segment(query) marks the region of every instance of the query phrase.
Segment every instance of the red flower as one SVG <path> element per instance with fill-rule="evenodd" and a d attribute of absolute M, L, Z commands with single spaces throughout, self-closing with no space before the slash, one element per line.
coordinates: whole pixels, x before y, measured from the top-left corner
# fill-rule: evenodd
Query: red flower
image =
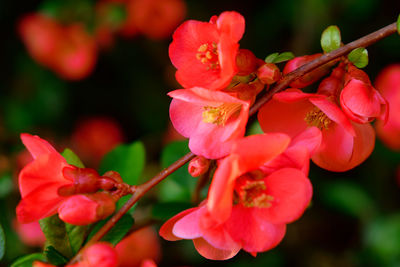
<path fill-rule="evenodd" d="M 386 101 L 374 87 L 371 84 L 367 75 L 362 71 L 355 68 L 355 67 L 349 66 L 349 73 L 346 75 L 348 80 L 341 92 L 340 97 L 340 103 L 343 110 L 349 118 L 358 123 L 366 123 L 371 121 L 376 118 L 383 120 L 387 119 L 388 109 Z M 358 73 L 362 72 L 366 78 L 360 79 Z M 350 71 L 354 68 L 357 71 Z M 351 74 L 355 72 L 355 76 Z"/>
<path fill-rule="evenodd" d="M 70 80 L 79 80 L 89 75 L 92 71 L 96 62 L 97 56 L 97 48 L 93 37 L 88 34 L 84 29 L 83 25 L 77 24 L 64 27 L 53 19 L 40 14 L 32 14 L 23 18 L 19 25 L 19 32 L 29 52 L 33 58 L 41 64 L 51 69 L 63 78 Z"/>
<path fill-rule="evenodd" d="M 93 118 L 88 118 L 81 121 L 77 124 L 71 137 L 71 144 L 76 151 L 85 162 L 90 162 L 92 165 L 97 166 L 106 153 L 112 150 L 114 147 L 123 142 L 124 134 L 122 129 L 118 122 L 110 118 L 104 117 L 91 117 Z"/>
<path fill-rule="evenodd" d="M 130 0 L 128 3 L 128 21 L 140 32 L 152 39 L 163 39 L 169 37 L 170 35 L 180 22 L 184 19 L 186 12 L 186 3 L 182 0 Z M 126 25 L 125 28 L 133 28 Z"/>
<path fill-rule="evenodd" d="M 21 138 L 24 144 L 32 155 L 34 160 L 22 169 L 19 175 L 19 187 L 22 199 L 17 207 L 17 217 L 20 223 L 27 223 L 35 221 L 60 213 L 60 218 L 67 222 L 79 225 L 89 224 L 109 216 L 115 210 L 115 200 L 106 192 L 95 192 L 102 189 L 112 188 L 115 180 L 112 176 L 100 177 L 94 170 L 85 168 L 79 168 L 68 164 L 64 158 L 46 141 L 38 137 L 27 134 L 21 134 Z"/>
<path fill-rule="evenodd" d="M 236 98 L 224 92 L 217 92 L 197 87 L 189 89 L 182 89 L 173 91 L 167 94 L 173 98 L 170 107 L 170 116 L 172 123 L 177 131 L 184 136 L 189 138 L 189 148 L 194 154 L 206 157 L 212 159 L 223 157 L 229 153 L 232 141 L 244 135 L 246 125 L 248 117 L 249 103 Z"/>
<path fill-rule="evenodd" d="M 176 73 L 176 78 L 181 85 L 185 88 L 189 88 L 197 86 L 206 88 L 212 90 L 219 90 L 224 88 L 229 85 L 233 76 L 237 73 L 236 58 L 237 52 L 239 47 L 238 42 L 241 38 L 244 32 L 244 19 L 238 12 L 223 12 L 219 17 L 213 16 L 209 23 L 192 20 L 187 21 L 177 28 L 173 36 L 173 41 L 169 48 L 169 55 L 174 66 L 178 69 Z"/>
<path fill-rule="evenodd" d="M 390 148 L 396 150 L 400 150 L 400 64 L 391 65 L 383 69 L 379 74 L 375 82 L 376 89 L 380 91 L 382 95 L 388 102 L 389 110 L 388 115 L 387 122 L 381 120 L 377 120 L 375 124 L 376 131 L 379 138 Z"/>
<path fill-rule="evenodd" d="M 190 209 L 179 214 L 167 221 L 160 230 L 160 234 L 167 240 L 192 239 L 196 248 L 204 257 L 212 259 L 227 259 L 233 257 L 241 248 L 253 254 L 271 249 L 281 241 L 285 233 L 286 224 L 298 218 L 303 212 L 310 200 L 312 192 L 311 184 L 302 171 L 292 168 L 283 168 L 269 172 L 262 171 L 262 167 L 278 157 L 282 156 L 290 140 L 285 134 L 266 134 L 247 137 L 236 141 L 229 156 L 221 160 L 215 173 L 210 189 L 207 202 L 197 208 Z"/>
<path fill-rule="evenodd" d="M 39 223 L 35 221 L 35 222 L 24 224 L 19 223 L 16 219 L 14 222 L 13 220 L 13 225 L 21 241 L 25 244 L 29 246 L 33 246 L 42 247 L 45 243 L 46 239 L 40 227 Z"/>
<path fill-rule="evenodd" d="M 361 124 L 351 123 L 346 116 L 335 103 L 331 102 L 330 98 L 324 95 L 314 94 L 306 94 L 297 89 L 290 89 L 274 95 L 273 99 L 263 106 L 260 110 L 258 117 L 261 126 L 264 132 L 283 132 L 288 134 L 293 137 L 299 134 L 310 126 L 317 126 L 322 132 L 322 140 L 321 145 L 312 157 L 312 160 L 319 166 L 325 169 L 333 171 L 346 171 L 360 164 L 369 156 L 373 149 L 374 145 L 374 132 L 370 124 Z"/>
<path fill-rule="evenodd" d="M 65 177 L 62 172 L 63 169 L 70 166 L 62 156 L 46 141 L 38 137 L 27 134 L 21 134 L 22 141 L 35 160 L 22 169 L 19 175 L 19 187 L 22 199 L 17 207 L 17 218 L 22 223 L 29 223 L 56 214 L 60 203 L 67 198 L 58 194 L 58 189 L 64 186 L 72 184 L 73 181 Z"/>
<path fill-rule="evenodd" d="M 22 18 L 18 26 L 18 30 L 21 37 L 25 44 L 30 55 L 39 63 L 45 66 L 51 66 L 54 61 L 54 56 L 58 49 L 63 32 L 58 23 L 51 18 L 41 14 L 29 14 Z"/>

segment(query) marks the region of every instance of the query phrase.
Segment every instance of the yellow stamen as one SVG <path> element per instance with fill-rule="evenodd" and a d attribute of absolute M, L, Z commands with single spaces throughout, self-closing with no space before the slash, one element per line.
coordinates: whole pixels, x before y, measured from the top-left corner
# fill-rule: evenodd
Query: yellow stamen
<path fill-rule="evenodd" d="M 200 46 L 197 51 L 196 55 L 196 59 L 200 61 L 201 63 L 206 65 L 206 69 L 208 70 L 212 69 L 213 70 L 218 70 L 219 68 L 219 60 L 218 55 L 217 44 L 214 42 L 210 45 L 207 43 L 200 45 Z"/>
<path fill-rule="evenodd" d="M 213 123 L 215 124 L 224 126 L 230 117 L 235 116 L 233 115 L 238 115 L 241 109 L 242 105 L 238 103 L 225 103 L 217 107 L 207 106 L 203 106 L 204 110 L 202 114 L 203 120 L 203 122 L 209 123 Z"/>
<path fill-rule="evenodd" d="M 319 108 L 315 107 L 311 111 L 307 113 L 305 118 L 304 119 L 310 127 L 311 126 L 315 126 L 321 130 L 324 129 L 328 129 L 331 122 L 331 121 L 327 116 L 326 114 L 322 112 Z"/>

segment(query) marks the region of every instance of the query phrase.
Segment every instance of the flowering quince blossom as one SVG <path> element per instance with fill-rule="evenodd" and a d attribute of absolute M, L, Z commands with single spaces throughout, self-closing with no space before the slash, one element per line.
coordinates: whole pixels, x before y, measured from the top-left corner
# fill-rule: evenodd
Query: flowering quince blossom
<path fill-rule="evenodd" d="M 277 133 L 251 136 L 236 141 L 229 156 L 219 161 L 218 167 L 214 175 L 209 192 L 208 199 L 198 207 L 184 211 L 167 221 L 160 230 L 160 235 L 168 240 L 193 239 L 194 244 L 199 253 L 208 259 L 223 260 L 233 257 L 241 249 L 254 254 L 271 249 L 281 241 L 285 233 L 287 223 L 294 221 L 301 215 L 311 199 L 312 191 L 311 183 L 302 171 L 293 167 L 296 163 L 288 159 L 299 159 L 298 162 L 304 162 L 300 157 L 309 160 L 309 154 L 300 152 L 298 156 L 293 155 L 301 150 L 286 150 L 291 140 L 287 135 Z M 319 130 L 311 129 L 305 136 L 309 136 L 307 141 L 298 140 L 289 146 L 293 148 L 300 146 L 305 147 L 309 146 L 312 151 L 318 143 Z"/>
<path fill-rule="evenodd" d="M 118 267 L 118 257 L 116 252 L 114 248 L 109 244 L 105 242 L 99 242 L 94 244 L 85 250 L 84 250 L 80 259 L 78 263 L 66 265 L 68 267 Z M 43 262 L 36 261 L 33 263 L 33 267 L 55 267 L 55 265 L 43 263 Z"/>
<path fill-rule="evenodd" d="M 351 65 L 350 64 L 348 73 L 346 76 L 347 81 L 340 95 L 340 102 L 342 109 L 349 118 L 358 123 L 366 123 L 371 121 L 376 118 L 386 121 L 388 114 L 388 106 L 386 101 L 376 89 L 371 84 L 367 75 L 363 71 L 358 69 Z M 364 73 L 365 75 L 358 75 L 355 73 Z M 363 76 L 367 78 L 359 78 Z"/>
<path fill-rule="evenodd" d="M 103 183 L 107 184 L 109 181 L 108 177 L 100 177 L 94 170 L 83 168 L 78 168 L 67 163 L 65 159 L 46 141 L 38 137 L 27 134 L 21 134 L 21 139 L 31 154 L 34 160 L 22 169 L 19 175 L 19 187 L 22 199 L 17 207 L 17 219 L 22 223 L 27 223 L 35 221 L 60 213 L 60 218 L 67 222 L 75 224 L 88 224 L 107 217 L 115 210 L 115 200 L 106 192 L 96 192 L 99 188 L 99 183 Z M 83 193 L 95 193 L 89 195 L 80 195 Z"/>
<path fill-rule="evenodd" d="M 321 130 L 322 134 L 321 146 L 317 150 L 312 157 L 313 162 L 322 168 L 332 171 L 346 171 L 362 163 L 371 153 L 374 146 L 375 134 L 370 124 L 363 124 L 351 123 L 347 117 L 335 103 L 332 98 L 322 94 L 312 94 L 304 93 L 298 89 L 289 89 L 285 91 L 275 94 L 272 99 L 261 108 L 258 115 L 259 122 L 264 132 L 281 132 L 286 133 L 293 137 L 299 134 L 310 126 L 315 126 Z M 280 114 L 279 118 L 275 114 Z"/>
<path fill-rule="evenodd" d="M 389 106 L 388 118 L 386 122 L 381 120 L 377 120 L 375 124 L 376 131 L 379 138 L 390 148 L 396 150 L 400 150 L 400 82 L 400 65 L 398 64 L 388 66 L 381 71 L 376 79 L 375 84 L 376 88 L 380 91 L 384 98 L 388 100 Z"/>
<path fill-rule="evenodd" d="M 232 96 L 227 93 L 219 91 L 213 91 L 198 87 L 187 89 L 181 89 L 170 92 L 168 95 L 173 98 L 170 107 L 170 118 L 175 129 L 184 136 L 189 138 L 189 148 L 195 154 L 210 159 L 216 159 L 227 155 L 234 140 L 243 136 L 248 117 L 249 105 L 249 101 L 244 101 Z"/>
<path fill-rule="evenodd" d="M 241 38 L 244 32 L 245 22 L 243 17 L 237 12 L 222 12 L 219 17 L 213 16 L 209 22 L 205 22 L 190 20 L 185 22 L 177 28 L 173 35 L 173 41 L 170 45 L 169 50 L 169 55 L 173 65 L 177 68 L 176 77 L 177 81 L 185 88 L 189 88 L 197 86 L 213 90 L 221 90 L 228 86 L 234 76 L 238 71 L 236 64 L 236 57 L 239 46 L 238 42 Z"/>

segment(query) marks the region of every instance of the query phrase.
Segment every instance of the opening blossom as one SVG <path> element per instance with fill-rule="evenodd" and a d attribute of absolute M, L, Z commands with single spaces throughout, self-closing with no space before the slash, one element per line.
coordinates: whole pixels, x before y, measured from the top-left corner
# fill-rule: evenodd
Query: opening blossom
<path fill-rule="evenodd" d="M 243 16 L 236 12 L 222 12 L 219 17 L 213 16 L 209 22 L 205 22 L 190 20 L 185 22 L 177 28 L 173 35 L 173 41 L 170 45 L 169 50 L 169 55 L 173 65 L 177 68 L 176 77 L 177 81 L 185 88 L 189 88 L 197 86 L 213 90 L 221 90 L 228 86 L 234 75 L 238 72 L 236 64 L 236 57 L 239 46 L 238 42 L 241 38 L 244 32 L 245 22 Z"/>
<path fill-rule="evenodd" d="M 46 141 L 37 136 L 33 136 L 29 134 L 21 134 L 21 138 L 24 144 L 31 154 L 34 160 L 22 169 L 19 175 L 19 187 L 21 195 L 21 200 L 17 207 L 17 218 L 20 223 L 30 223 L 53 215 L 59 213 L 60 218 L 66 222 L 79 225 L 88 224 L 107 217 L 114 212 L 116 199 L 107 192 L 95 192 L 101 188 L 113 187 L 114 181 L 109 177 L 101 177 L 93 169 L 79 168 L 67 163 L 65 159 Z"/>

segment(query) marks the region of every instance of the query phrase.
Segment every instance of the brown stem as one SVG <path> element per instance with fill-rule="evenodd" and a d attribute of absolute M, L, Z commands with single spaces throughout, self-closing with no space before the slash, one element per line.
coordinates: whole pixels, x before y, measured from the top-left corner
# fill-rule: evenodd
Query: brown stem
<path fill-rule="evenodd" d="M 322 56 L 302 66 L 286 75 L 251 107 L 249 114 L 250 117 L 255 114 L 265 103 L 269 101 L 274 94 L 288 87 L 290 83 L 305 74 L 320 66 L 325 64 L 334 59 L 338 58 L 347 54 L 357 47 L 366 47 L 396 32 L 397 28 L 396 22 L 381 29 L 352 42 Z M 86 244 L 80 251 L 71 261 L 70 263 L 76 262 L 81 252 L 91 245 L 99 241 L 132 206 L 148 191 L 172 173 L 195 157 L 195 155 L 190 152 L 162 171 L 147 182 L 137 187 L 132 196 L 121 209 L 117 211 L 114 215 Z"/>

